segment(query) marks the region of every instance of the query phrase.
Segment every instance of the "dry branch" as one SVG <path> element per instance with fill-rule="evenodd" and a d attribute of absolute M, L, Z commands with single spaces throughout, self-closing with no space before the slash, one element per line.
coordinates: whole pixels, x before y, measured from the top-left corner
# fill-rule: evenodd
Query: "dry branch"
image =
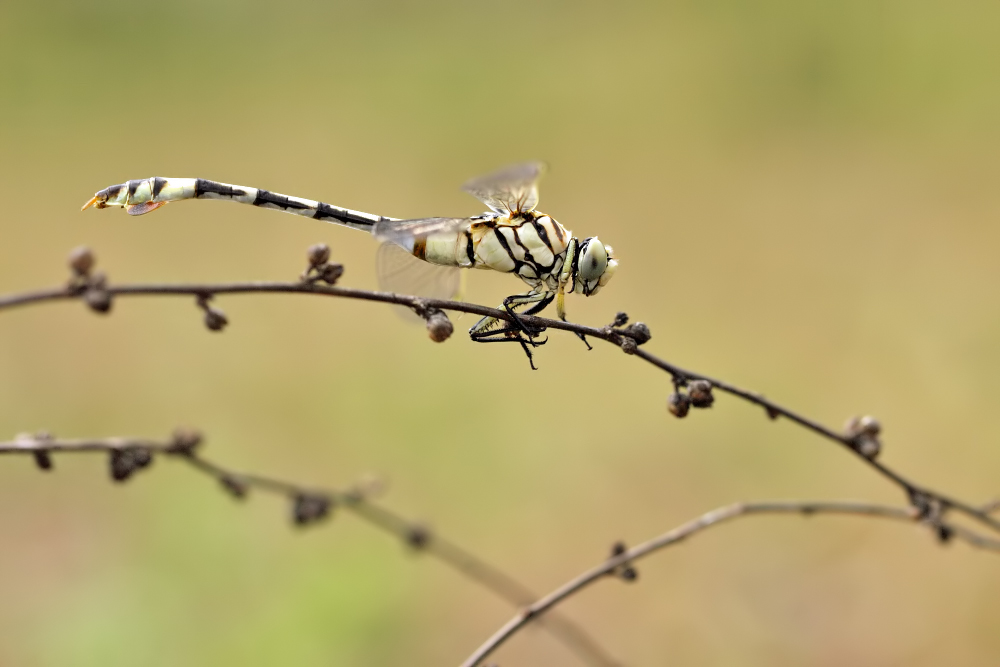
<path fill-rule="evenodd" d="M 782 417 L 849 450 L 865 464 L 904 491 L 910 506 L 894 507 L 854 502 L 809 502 L 787 501 L 740 503 L 717 509 L 630 550 L 617 543 L 609 559 L 535 602 L 532 593 L 510 577 L 454 545 L 374 503 L 359 490 L 344 492 L 318 491 L 266 477 L 232 472 L 197 455 L 197 442 L 182 433 L 169 442 L 122 439 L 67 441 L 36 436 L 0 444 L 0 453 L 31 453 L 41 469 L 51 468 L 53 451 L 108 451 L 112 477 L 122 481 L 150 463 L 154 454 L 176 456 L 219 481 L 229 492 L 241 497 L 252 487 L 288 496 L 293 502 L 293 520 L 302 525 L 326 518 L 334 507 L 343 507 L 398 537 L 413 548 L 427 551 L 514 604 L 525 608 L 476 651 L 463 665 L 475 666 L 521 628 L 545 615 L 549 627 L 580 656 L 595 665 L 615 663 L 579 629 L 567 620 L 552 616 L 551 610 L 562 601 L 610 573 L 631 581 L 637 576 L 632 562 L 724 521 L 756 514 L 851 514 L 923 523 L 943 542 L 958 539 L 980 548 L 1000 551 L 999 501 L 976 505 L 936 492 L 907 478 L 878 460 L 882 447 L 879 422 L 870 417 L 852 418 L 843 431 L 834 430 L 753 392 L 673 364 L 641 349 L 652 336 L 644 323 L 628 324 L 628 317 L 620 312 L 609 326 L 594 327 L 522 314 L 522 321 L 536 330 L 555 329 L 606 341 L 670 374 L 673 388 L 667 402 L 670 413 L 683 418 L 693 409 L 706 408 L 714 404 L 717 390 L 761 407 L 771 419 Z M 505 311 L 469 303 L 341 287 L 336 284 L 344 272 L 342 265 L 329 262 L 329 249 L 322 245 L 309 248 L 307 270 L 294 282 L 238 282 L 211 284 L 159 284 L 111 285 L 102 273 L 93 272 L 94 256 L 87 249 L 79 249 L 70 256 L 71 280 L 64 286 L 0 298 L 0 309 L 61 300 L 81 300 L 97 313 L 108 313 L 118 296 L 193 296 L 209 330 L 220 331 L 229 323 L 224 313 L 210 302 L 217 294 L 288 293 L 367 300 L 409 307 L 427 321 L 431 340 L 444 341 L 454 330 L 444 311 L 462 312 L 511 321 L 511 316 Z M 963 515 L 991 532 L 988 536 L 951 522 L 952 513 Z"/>
<path fill-rule="evenodd" d="M 90 439 L 62 439 L 43 433 L 33 435 L 23 434 L 8 442 L 0 442 L 0 454 L 31 455 L 40 469 L 50 471 L 54 466 L 53 455 L 67 453 L 102 453 L 107 455 L 110 475 L 115 482 L 124 482 L 151 464 L 158 455 L 173 458 L 218 481 L 223 490 L 238 499 L 243 499 L 254 489 L 286 497 L 290 502 L 292 522 L 299 526 L 311 525 L 329 518 L 337 508 L 351 512 L 372 525 L 396 537 L 413 550 L 429 554 L 516 607 L 527 605 L 537 598 L 531 590 L 501 570 L 420 524 L 412 522 L 372 500 L 370 490 L 362 486 L 347 490 L 320 489 L 259 475 L 235 471 L 206 459 L 201 453 L 202 436 L 194 431 L 179 428 L 171 438 L 164 440 L 119 437 Z M 581 628 L 564 616 L 553 616 L 546 619 L 546 628 L 586 664 L 613 667 L 619 664 Z"/>
<path fill-rule="evenodd" d="M 850 501 L 765 501 L 761 502 L 741 502 L 718 508 L 631 549 L 619 544 L 613 548 L 611 557 L 601 564 L 576 577 L 523 609 L 477 649 L 470 657 L 463 662 L 461 667 L 475 667 L 521 629 L 534 622 L 562 602 L 604 577 L 615 574 L 630 581 L 636 578 L 634 562 L 712 527 L 737 518 L 763 514 L 799 514 L 805 516 L 817 514 L 844 514 L 911 522 L 922 522 L 929 526 L 943 543 L 958 538 L 975 547 L 1000 552 L 1000 540 L 993 540 L 958 526 L 948 524 L 939 519 L 926 518 L 917 507 L 898 507 Z"/>
<path fill-rule="evenodd" d="M 221 294 L 286 293 L 356 299 L 406 306 L 427 320 L 430 337 L 440 343 L 453 331 L 444 311 L 463 312 L 511 321 L 510 315 L 505 311 L 469 303 L 341 287 L 336 285 L 344 270 L 342 265 L 329 262 L 329 249 L 322 244 L 309 248 L 307 269 L 296 282 L 242 282 L 211 284 L 157 284 L 111 285 L 104 274 L 93 271 L 95 262 L 92 252 L 82 247 L 70 255 L 71 280 L 65 286 L 0 297 L 0 309 L 61 300 L 82 300 L 95 312 L 108 313 L 116 297 L 157 295 L 195 297 L 196 303 L 203 311 L 206 327 L 220 331 L 228 322 L 224 314 L 208 302 L 214 297 Z M 628 315 L 620 312 L 610 325 L 594 327 L 523 314 L 520 319 L 533 328 L 562 330 L 608 342 L 668 373 L 675 389 L 668 399 L 668 408 L 678 417 L 685 417 L 691 407 L 704 408 L 713 404 L 715 389 L 763 408 L 770 419 L 784 418 L 847 449 L 876 472 L 902 489 L 911 505 L 925 518 L 940 519 L 954 510 L 1000 535 L 1000 519 L 984 505 L 975 505 L 938 492 L 911 480 L 878 460 L 881 448 L 879 423 L 870 417 L 850 421 L 843 432 L 834 430 L 758 394 L 721 380 L 682 368 L 645 351 L 641 346 L 651 338 L 648 327 L 640 322 L 628 325 Z"/>

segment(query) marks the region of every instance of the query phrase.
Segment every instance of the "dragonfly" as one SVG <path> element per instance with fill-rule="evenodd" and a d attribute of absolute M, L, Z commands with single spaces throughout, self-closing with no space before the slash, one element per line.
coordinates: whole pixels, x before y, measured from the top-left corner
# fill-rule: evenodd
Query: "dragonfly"
<path fill-rule="evenodd" d="M 458 290 L 460 269 L 483 269 L 515 274 L 530 290 L 506 297 L 500 307 L 508 313 L 510 320 L 484 316 L 468 332 L 476 342 L 518 342 L 535 370 L 531 349 L 547 342 L 539 337 L 544 329 L 528 324 L 521 316 L 538 314 L 555 301 L 558 318 L 566 322 L 565 294 L 595 295 L 609 282 L 619 265 L 611 246 L 601 242 L 597 236 L 579 239 L 552 217 L 537 210 L 538 182 L 546 167 L 540 161 L 512 165 L 466 182 L 462 189 L 480 200 L 490 210 L 471 217 L 438 217 L 415 219 L 396 219 L 260 189 L 197 178 L 172 178 L 154 177 L 129 181 L 100 190 L 82 208 L 123 207 L 130 216 L 144 215 L 172 202 L 190 199 L 226 200 L 287 212 L 368 232 L 382 244 L 378 254 L 380 285 L 403 288 L 421 285 L 424 296 L 454 297 Z M 591 348 L 583 335 L 577 335 Z"/>

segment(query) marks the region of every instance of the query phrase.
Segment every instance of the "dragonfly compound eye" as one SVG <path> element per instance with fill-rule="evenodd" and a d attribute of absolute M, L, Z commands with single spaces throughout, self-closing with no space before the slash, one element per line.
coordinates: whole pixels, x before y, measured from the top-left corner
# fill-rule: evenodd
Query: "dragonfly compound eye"
<path fill-rule="evenodd" d="M 585 240 L 581 245 L 578 269 L 579 278 L 586 283 L 598 280 L 608 267 L 608 254 L 604 246 L 597 237 L 592 237 Z"/>
<path fill-rule="evenodd" d="M 585 295 L 590 296 L 597 293 L 610 279 L 617 268 L 618 262 L 613 258 L 611 246 L 606 246 L 596 237 L 591 237 L 581 242 L 578 258 L 577 289 Z"/>

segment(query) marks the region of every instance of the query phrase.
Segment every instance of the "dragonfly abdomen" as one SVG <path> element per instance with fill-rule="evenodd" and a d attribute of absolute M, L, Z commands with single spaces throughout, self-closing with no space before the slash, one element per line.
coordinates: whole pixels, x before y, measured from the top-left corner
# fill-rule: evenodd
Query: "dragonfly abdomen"
<path fill-rule="evenodd" d="M 99 192 L 84 208 L 95 204 L 99 209 L 111 206 L 123 206 L 131 215 L 140 215 L 152 211 L 166 203 L 188 199 L 217 199 L 234 201 L 259 207 L 283 211 L 370 232 L 375 223 L 391 219 L 375 215 L 334 206 L 321 202 L 290 196 L 252 187 L 234 185 L 197 178 L 174 178 L 153 177 L 145 179 L 131 180 L 122 184 L 111 186 Z"/>

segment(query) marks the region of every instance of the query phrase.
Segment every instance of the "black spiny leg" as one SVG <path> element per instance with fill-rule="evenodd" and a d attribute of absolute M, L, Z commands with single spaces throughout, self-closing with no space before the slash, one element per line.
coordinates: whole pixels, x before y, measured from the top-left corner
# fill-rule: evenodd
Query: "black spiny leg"
<path fill-rule="evenodd" d="M 547 339 L 540 341 L 533 340 L 545 329 L 528 326 L 514 309 L 519 306 L 530 305 L 523 315 L 533 315 L 541 311 L 550 304 L 555 296 L 549 293 L 530 293 L 522 295 L 514 295 L 506 298 L 503 303 L 503 308 L 511 317 L 511 322 L 505 323 L 500 327 L 488 330 L 501 321 L 491 317 L 483 318 L 469 332 L 472 340 L 476 342 L 518 342 L 528 358 L 532 370 L 538 370 L 533 363 L 532 348 L 545 344 Z"/>
<path fill-rule="evenodd" d="M 526 334 L 530 338 L 537 336 L 544 330 L 530 327 L 522 320 L 520 316 L 514 309 L 518 306 L 526 305 L 534 301 L 528 300 L 529 296 L 534 297 L 535 295 L 513 295 L 504 299 L 503 303 L 503 307 L 511 317 L 515 327 Z M 550 293 L 543 293 L 540 299 L 524 312 L 523 315 L 534 315 L 542 311 L 551 303 L 554 298 L 554 294 Z"/>
<path fill-rule="evenodd" d="M 482 343 L 505 342 L 516 342 L 520 344 L 524 352 L 529 360 L 529 364 L 532 370 L 537 370 L 533 362 L 533 356 L 531 349 L 545 344 L 548 340 L 537 341 L 525 337 L 522 332 L 511 327 L 505 327 L 500 329 L 489 332 L 474 333 L 469 335 L 473 341 Z"/>
<path fill-rule="evenodd" d="M 589 351 L 593 349 L 590 345 L 586 338 L 584 334 L 578 332 L 574 332 L 577 337 L 584 343 Z M 561 313 L 560 318 L 563 322 L 567 322 L 565 315 Z"/>

